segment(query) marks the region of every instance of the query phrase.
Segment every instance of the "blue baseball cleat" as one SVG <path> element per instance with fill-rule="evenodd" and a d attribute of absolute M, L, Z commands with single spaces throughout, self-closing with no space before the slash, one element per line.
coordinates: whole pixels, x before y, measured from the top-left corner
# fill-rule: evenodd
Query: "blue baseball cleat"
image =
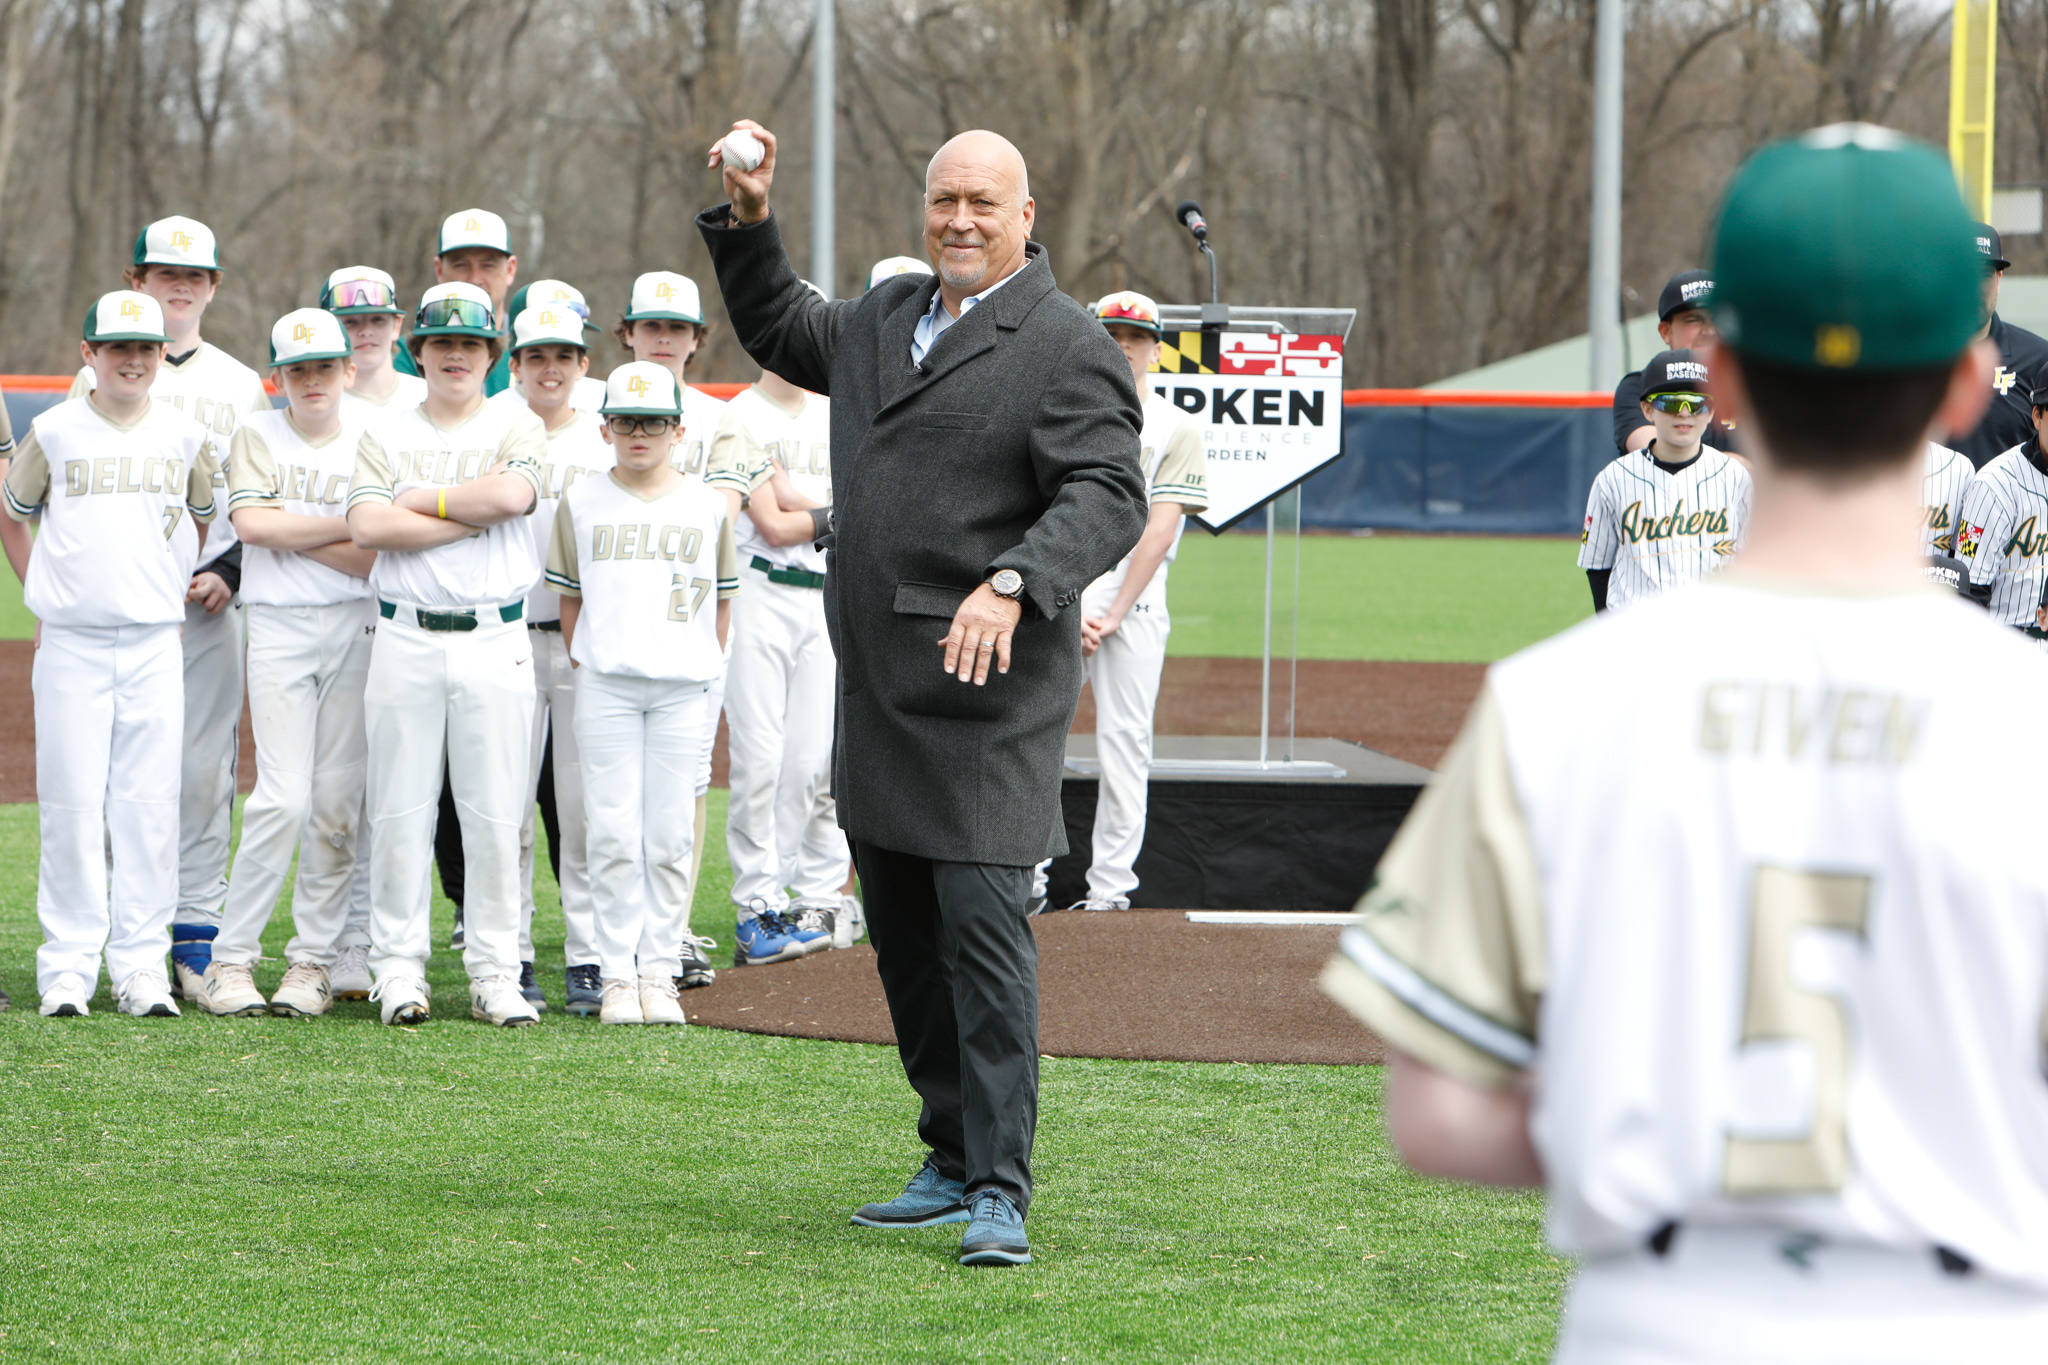
<path fill-rule="evenodd" d="M 780 912 L 765 909 L 754 916 L 737 919 L 734 966 L 764 965 L 797 959 L 807 954 L 809 940 L 799 937 L 796 925 Z"/>

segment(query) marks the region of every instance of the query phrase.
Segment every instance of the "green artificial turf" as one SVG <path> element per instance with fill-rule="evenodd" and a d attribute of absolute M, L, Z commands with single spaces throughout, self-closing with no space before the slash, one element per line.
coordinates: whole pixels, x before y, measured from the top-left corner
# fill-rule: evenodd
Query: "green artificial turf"
<path fill-rule="evenodd" d="M 431 972 L 439 1015 L 417 1031 L 381 1027 L 367 1002 L 318 1020 L 118 1017 L 102 991 L 88 1020 L 44 1021 L 33 1013 L 35 809 L 0 805 L 0 975 L 18 1001 L 0 1020 L 0 1360 L 47 1361 L 1177 1361 L 1538 1361 L 1546 1358 L 1565 1270 L 1541 1248 L 1537 1198 L 1417 1180 L 1393 1162 L 1380 1131 L 1378 1069 L 1062 1060 L 1045 1062 L 1031 1229 L 1038 1261 L 1023 1270 L 964 1270 L 953 1263 L 958 1227 L 890 1234 L 848 1227 L 850 1208 L 894 1191 L 917 1164 L 916 1107 L 891 1049 L 717 1032 L 610 1028 L 553 1011 L 533 1030 L 492 1030 L 467 1019 L 456 958 L 437 951 Z M 697 925 L 731 950 L 719 791 Z M 543 983 L 559 1005 L 561 925 L 544 859 L 536 924 Z M 287 933 L 282 914 L 265 941 L 275 958 Z M 436 942 L 444 942 L 451 910 L 436 899 Z M 283 963 L 266 961 L 257 979 L 272 986 Z"/>

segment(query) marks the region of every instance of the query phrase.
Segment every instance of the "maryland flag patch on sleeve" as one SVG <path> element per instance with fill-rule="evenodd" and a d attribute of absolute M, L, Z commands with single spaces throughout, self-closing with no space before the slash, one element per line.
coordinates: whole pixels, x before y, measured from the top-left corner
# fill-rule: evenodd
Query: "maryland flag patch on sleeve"
<path fill-rule="evenodd" d="M 1965 559 L 1973 559 L 1977 556 L 1979 544 L 1984 531 L 1984 527 L 1965 523 L 1958 534 L 1956 542 L 1956 556 Z"/>

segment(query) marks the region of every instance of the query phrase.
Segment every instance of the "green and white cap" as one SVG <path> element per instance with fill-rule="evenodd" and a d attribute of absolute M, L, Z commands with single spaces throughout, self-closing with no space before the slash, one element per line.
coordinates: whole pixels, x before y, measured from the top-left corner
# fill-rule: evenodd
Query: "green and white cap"
<path fill-rule="evenodd" d="M 501 335 L 489 295 L 479 287 L 463 282 L 448 282 L 431 287 L 424 295 L 415 316 L 412 332 L 415 337 L 442 335 L 460 335 L 495 338 Z"/>
<path fill-rule="evenodd" d="M 320 306 L 338 316 L 374 314 L 403 315 L 397 301 L 395 281 L 388 273 L 373 267 L 357 265 L 338 269 L 329 276 L 321 292 Z"/>
<path fill-rule="evenodd" d="M 352 358 L 352 346 L 338 317 L 331 311 L 319 308 L 301 308 L 286 314 L 275 323 L 270 333 L 270 368 L 275 368 L 306 361 Z"/>
<path fill-rule="evenodd" d="M 173 216 L 150 223 L 138 236 L 135 243 L 133 264 L 139 267 L 153 265 L 183 266 L 218 271 L 220 267 L 215 235 L 207 226 L 187 217 Z"/>
<path fill-rule="evenodd" d="M 872 267 L 866 288 L 871 289 L 886 279 L 904 275 L 928 276 L 934 273 L 929 265 L 924 261 L 909 256 L 892 256 L 879 261 Z"/>
<path fill-rule="evenodd" d="M 583 318 L 567 307 L 559 304 L 530 305 L 515 315 L 511 348 L 515 353 L 526 347 L 545 344 L 561 344 L 587 350 Z"/>
<path fill-rule="evenodd" d="M 136 291 L 122 290 L 108 293 L 100 297 L 85 315 L 82 338 L 88 342 L 105 342 L 122 340 L 168 342 L 161 305 L 154 297 Z"/>
<path fill-rule="evenodd" d="M 1926 367 L 1951 361 L 1965 349 L 1981 322 L 1983 263 L 1947 157 L 1888 128 L 1845 122 L 1817 129 L 1760 149 L 1736 174 L 1725 196 L 1714 238 L 1712 312 L 1721 338 L 1738 353 L 1793 368 L 1820 371 L 1870 371 Z"/>
<path fill-rule="evenodd" d="M 439 234 L 437 254 L 445 254 L 451 251 L 470 247 L 492 249 L 511 255 L 508 227 L 501 216 L 486 209 L 471 208 L 454 213 L 445 219 Z"/>
<path fill-rule="evenodd" d="M 581 291 L 563 281 L 552 279 L 543 279 L 521 287 L 512 294 L 507 310 L 515 319 L 529 308 L 557 305 L 576 314 L 587 321 L 589 316 L 588 304 Z"/>
<path fill-rule="evenodd" d="M 680 391 L 674 374 L 664 366 L 648 362 L 631 362 L 614 369 L 606 383 L 606 395 L 600 411 L 604 415 L 681 417 Z"/>
<path fill-rule="evenodd" d="M 673 272 L 657 271 L 642 274 L 634 280 L 624 320 L 628 323 L 641 320 L 663 319 L 703 324 L 700 294 L 697 284 L 687 277 Z"/>

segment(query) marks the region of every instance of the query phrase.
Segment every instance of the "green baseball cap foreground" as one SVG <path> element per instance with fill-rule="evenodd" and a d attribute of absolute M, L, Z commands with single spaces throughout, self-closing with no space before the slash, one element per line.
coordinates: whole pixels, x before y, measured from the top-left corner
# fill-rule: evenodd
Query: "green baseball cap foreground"
<path fill-rule="evenodd" d="M 1974 229 L 1945 156 L 1895 131 L 1867 124 L 1847 123 L 1823 127 L 1760 149 L 1737 173 L 1727 191 L 1715 233 L 1713 315 L 1723 340 L 1740 354 L 1795 368 L 1838 371 L 1910 369 L 1951 361 L 1965 349 L 1981 322 L 1982 265 L 1974 244 Z"/>

